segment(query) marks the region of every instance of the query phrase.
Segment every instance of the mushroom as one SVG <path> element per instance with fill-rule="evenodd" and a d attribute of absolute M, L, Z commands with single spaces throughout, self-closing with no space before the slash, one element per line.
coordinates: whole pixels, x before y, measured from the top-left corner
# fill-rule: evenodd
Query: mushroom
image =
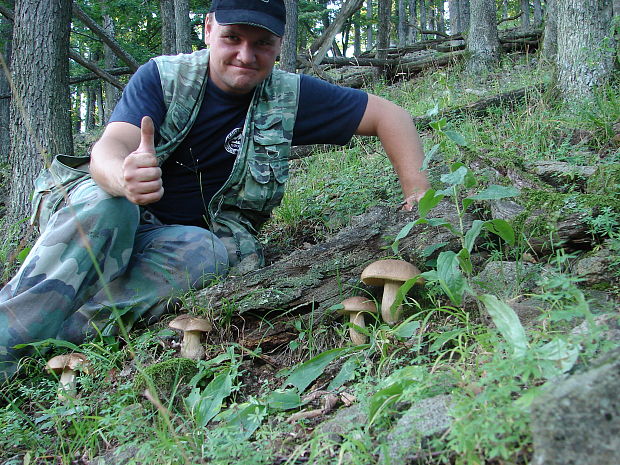
<path fill-rule="evenodd" d="M 74 397 L 76 394 L 76 376 L 78 371 L 89 373 L 90 365 L 85 355 L 81 353 L 70 353 L 72 354 L 59 355 L 54 357 L 47 362 L 46 369 L 50 372 L 60 375 L 58 391 L 58 397 L 63 400 L 69 397 Z"/>
<path fill-rule="evenodd" d="M 178 316 L 168 324 L 172 328 L 183 331 L 183 339 L 180 352 L 181 357 L 197 360 L 205 358 L 205 350 L 201 342 L 201 337 L 202 333 L 206 333 L 211 331 L 212 325 L 207 319 L 195 317 L 188 314 Z"/>
<path fill-rule="evenodd" d="M 374 262 L 367 266 L 362 273 L 361 280 L 367 285 L 384 287 L 381 305 L 381 312 L 383 320 L 391 326 L 398 322 L 403 306 L 399 306 L 391 312 L 391 307 L 395 300 L 397 292 L 404 282 L 420 274 L 418 268 L 411 264 L 401 260 L 389 259 Z M 424 282 L 421 278 L 418 282 Z"/>
<path fill-rule="evenodd" d="M 367 341 L 367 336 L 364 334 L 357 331 L 355 327 L 356 326 L 363 328 L 365 327 L 365 322 L 363 313 L 377 313 L 377 309 L 374 302 L 364 297 L 357 296 L 345 299 L 341 304 L 344 307 L 338 311 L 338 313 L 345 316 L 349 315 L 349 320 L 352 325 L 349 328 L 351 340 L 355 345 L 365 344 Z"/>

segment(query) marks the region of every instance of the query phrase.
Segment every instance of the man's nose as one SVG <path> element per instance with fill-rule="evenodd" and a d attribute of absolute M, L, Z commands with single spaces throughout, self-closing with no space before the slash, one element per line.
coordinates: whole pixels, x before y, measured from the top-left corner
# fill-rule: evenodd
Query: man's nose
<path fill-rule="evenodd" d="M 239 60 L 242 62 L 247 64 L 255 62 L 255 56 L 254 49 L 252 45 L 247 43 L 242 43 L 239 47 L 237 54 Z"/>

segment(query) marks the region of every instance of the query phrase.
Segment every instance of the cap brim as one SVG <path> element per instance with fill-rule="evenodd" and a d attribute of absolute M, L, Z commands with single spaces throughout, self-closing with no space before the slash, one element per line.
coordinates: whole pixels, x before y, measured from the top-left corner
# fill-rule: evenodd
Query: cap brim
<path fill-rule="evenodd" d="M 284 36 L 284 23 L 274 17 L 258 11 L 252 10 L 236 10 L 232 11 L 220 10 L 215 11 L 215 17 L 218 23 L 222 25 L 245 24 L 262 28 L 267 30 L 279 37 Z"/>

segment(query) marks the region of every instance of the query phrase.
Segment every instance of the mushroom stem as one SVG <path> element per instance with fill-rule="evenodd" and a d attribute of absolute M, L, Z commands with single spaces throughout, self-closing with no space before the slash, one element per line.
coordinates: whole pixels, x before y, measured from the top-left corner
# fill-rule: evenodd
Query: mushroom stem
<path fill-rule="evenodd" d="M 189 358 L 195 360 L 199 360 L 204 358 L 205 354 L 205 350 L 201 342 L 201 331 L 184 331 L 184 335 L 180 352 L 181 357 Z"/>
<path fill-rule="evenodd" d="M 401 311 L 403 307 L 399 305 L 392 313 L 390 309 L 396 298 L 397 293 L 400 288 L 402 283 L 397 281 L 388 281 L 386 280 L 384 284 L 383 297 L 382 295 L 381 311 L 382 317 L 385 322 L 391 326 L 399 321 Z"/>
<path fill-rule="evenodd" d="M 74 369 L 66 368 L 62 372 L 59 381 L 58 392 L 58 396 L 60 399 L 64 399 L 68 397 L 74 397 L 77 392 L 77 388 L 76 377 L 77 373 Z"/>
<path fill-rule="evenodd" d="M 365 334 L 358 332 L 354 326 L 350 326 L 349 329 L 351 340 L 353 344 L 358 345 L 365 344 L 367 341 L 367 337 Z M 363 312 L 351 312 L 350 315 L 350 323 L 357 326 L 361 328 L 365 328 L 365 321 L 364 317 Z"/>

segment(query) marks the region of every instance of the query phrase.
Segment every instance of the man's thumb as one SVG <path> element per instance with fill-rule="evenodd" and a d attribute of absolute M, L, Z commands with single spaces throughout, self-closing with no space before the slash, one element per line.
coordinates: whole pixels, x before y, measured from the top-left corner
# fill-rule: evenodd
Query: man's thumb
<path fill-rule="evenodd" d="M 136 152 L 151 153 L 155 153 L 154 134 L 154 125 L 152 119 L 148 116 L 144 116 L 141 121 L 141 137 L 140 144 Z"/>

